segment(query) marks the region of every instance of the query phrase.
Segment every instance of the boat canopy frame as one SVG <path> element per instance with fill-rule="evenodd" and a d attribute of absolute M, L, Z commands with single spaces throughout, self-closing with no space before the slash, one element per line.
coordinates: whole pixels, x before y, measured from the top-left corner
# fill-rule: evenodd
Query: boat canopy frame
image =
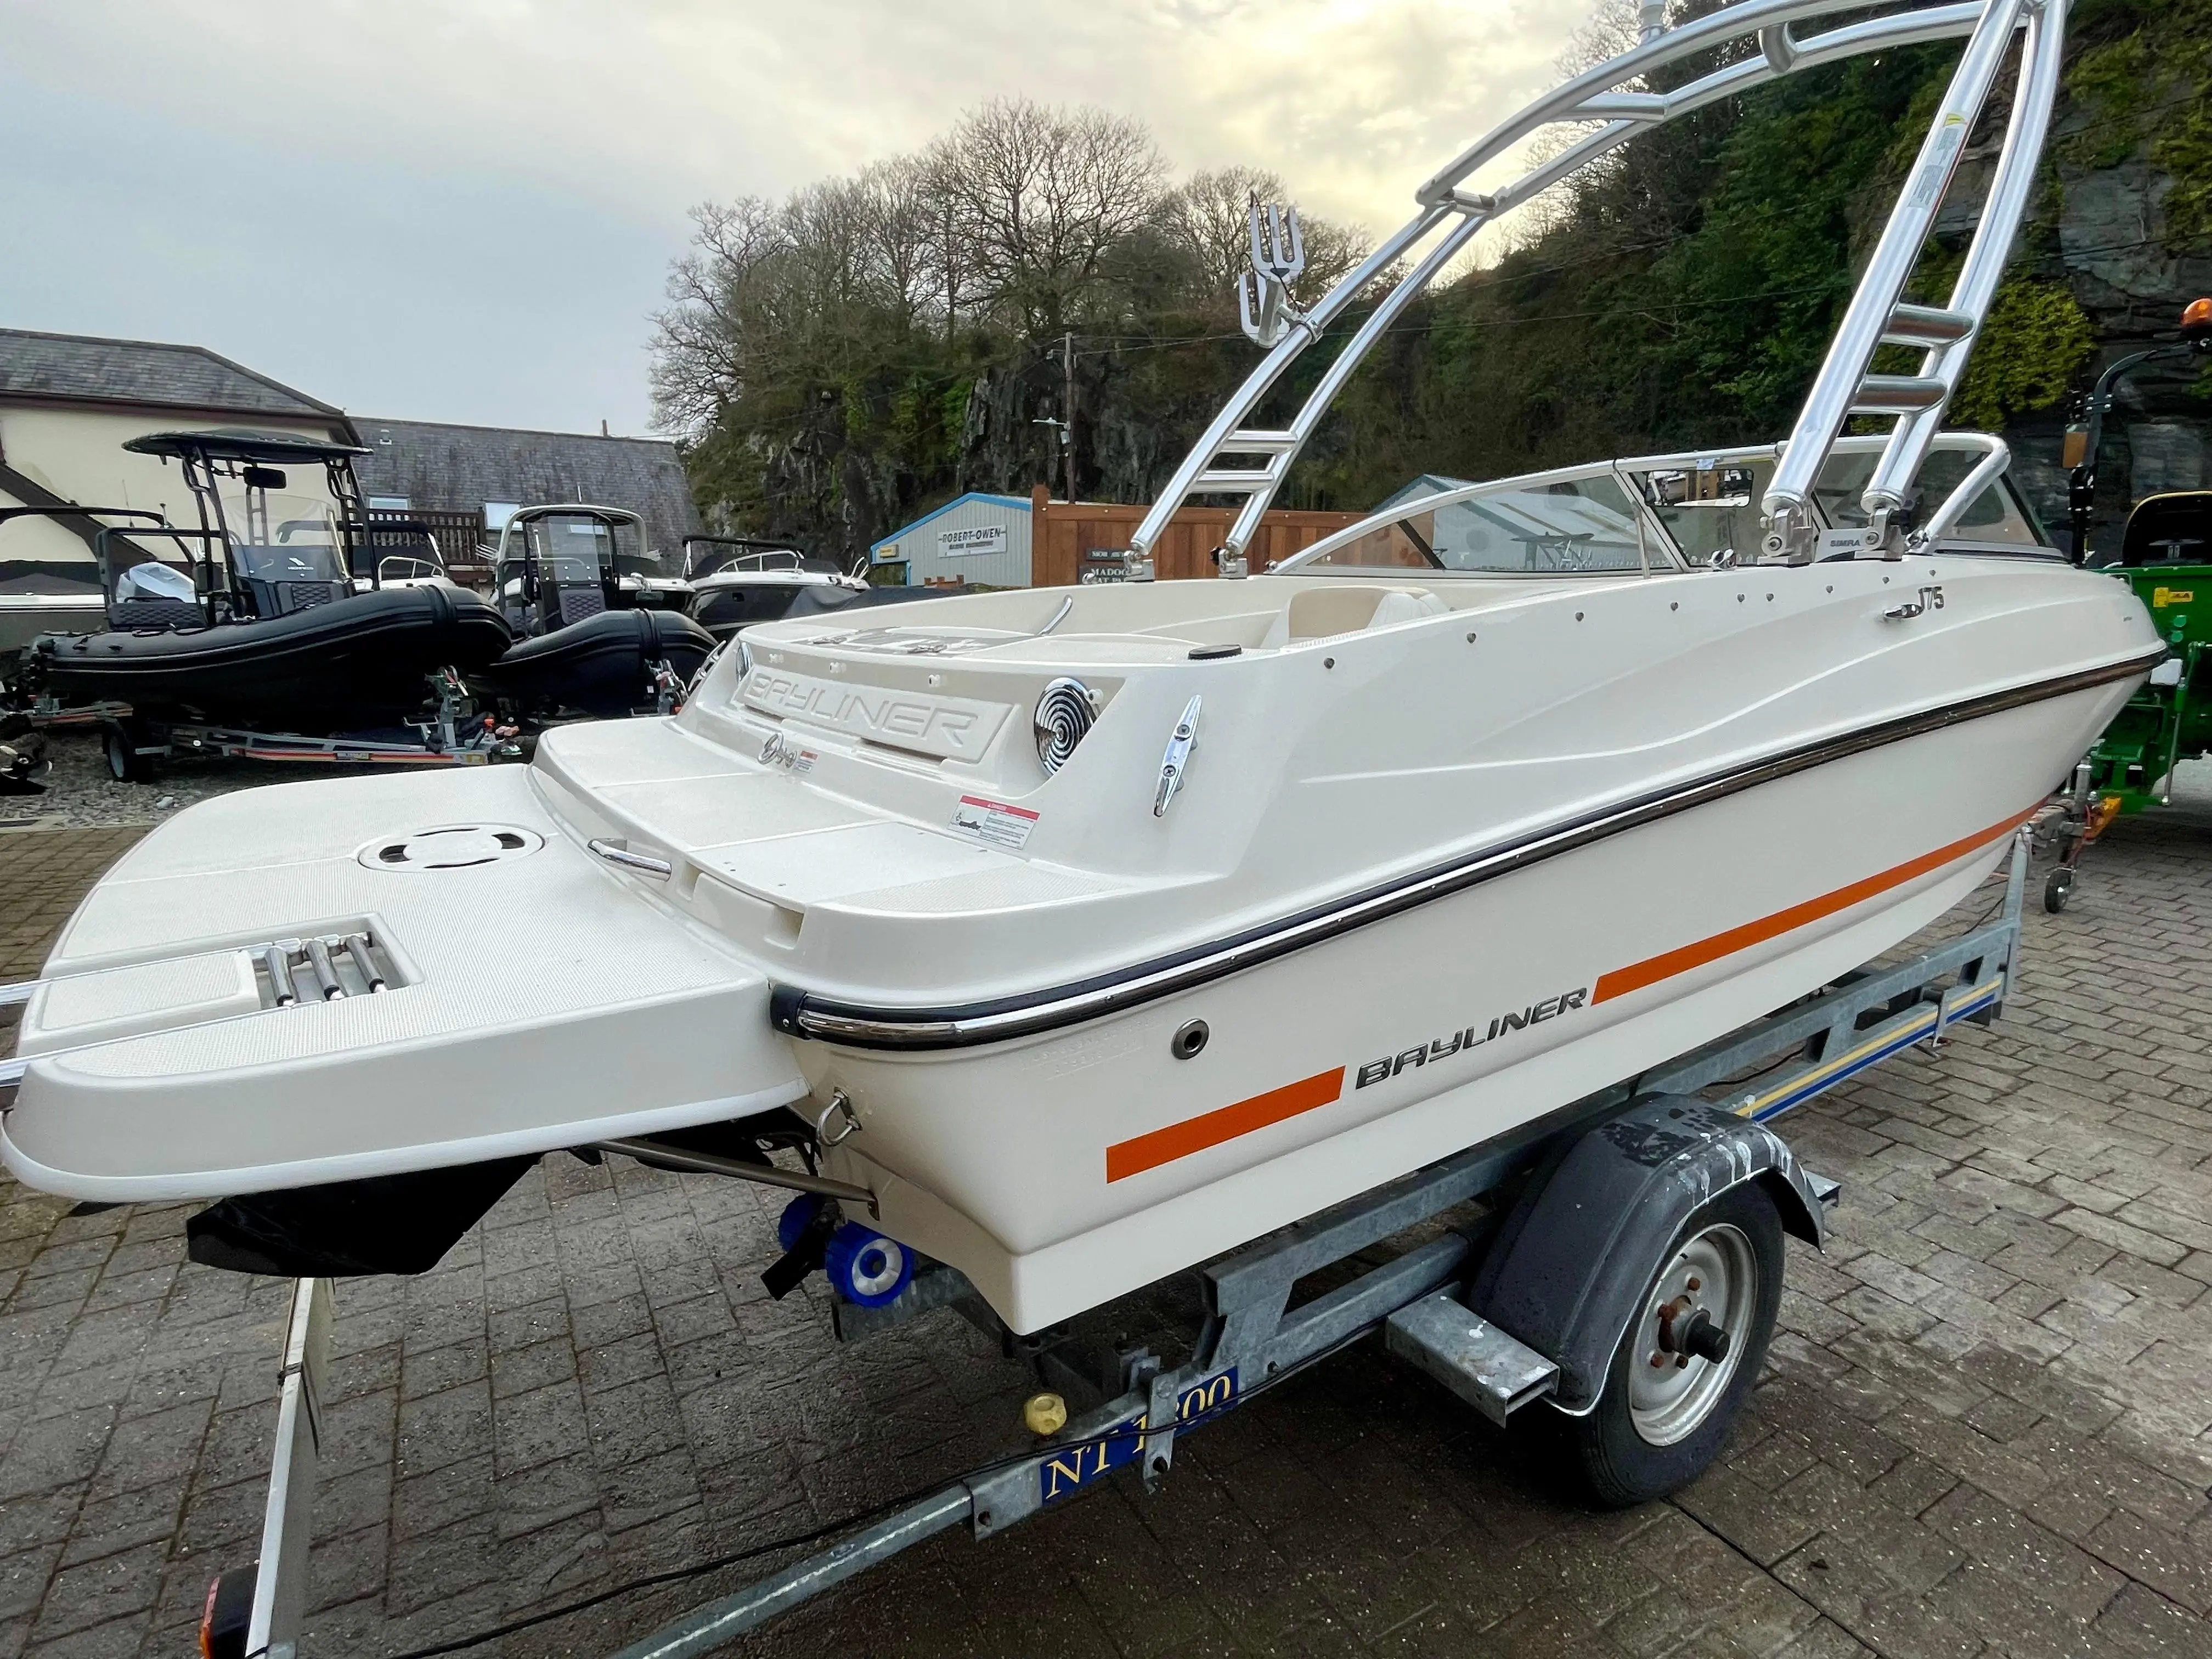
<path fill-rule="evenodd" d="M 537 504 L 516 509 L 501 526 L 494 556 L 495 568 L 503 568 L 511 564 L 532 568 L 539 560 L 528 532 L 537 522 L 551 518 L 586 518 L 608 527 L 607 576 L 611 579 L 620 573 L 615 562 L 619 544 L 618 531 L 626 526 L 635 532 L 641 556 L 647 550 L 648 529 L 642 515 L 629 508 L 579 501 Z M 518 556 L 509 554 L 510 538 L 519 539 L 521 550 Z"/>
<path fill-rule="evenodd" d="M 1133 557 L 1149 555 L 1176 513 L 1194 495 L 1243 497 L 1222 550 L 1241 558 L 1300 452 L 1358 365 L 1411 302 L 1462 255 L 1478 231 L 1643 133 L 1792 73 L 1900 46 L 1965 37 L 1966 46 L 1891 215 L 1805 400 L 1763 500 L 1763 560 L 1805 565 L 1819 556 L 1820 534 L 1810 491 L 1839 434 L 1854 415 L 1893 416 L 1890 436 L 1862 495 L 1872 544 L 1893 559 L 1925 536 L 1909 509 L 1911 486 L 1963 374 L 2030 196 L 2058 83 L 2068 0 L 1924 0 L 1800 40 L 1792 25 L 1863 8 L 1863 0 L 1745 0 L 1669 28 L 1658 0 L 1645 0 L 1641 43 L 1534 101 L 1453 159 L 1417 190 L 1417 214 L 1306 310 L 1291 304 L 1288 286 L 1304 266 L 1294 219 L 1253 207 L 1253 270 L 1238 287 L 1246 331 L 1267 354 L 1213 417 L 1130 538 Z M 1985 203 L 1947 303 L 1938 308 L 1901 298 L 2016 33 L 2022 35 L 2018 81 Z M 1380 296 L 1285 427 L 1247 425 L 1293 362 L 1370 289 Z M 1467 187 L 1470 177 L 1547 128 L 1599 126 L 1504 185 L 1481 193 Z M 1663 93 L 1643 88 L 1655 71 L 1747 40 L 1759 51 Z M 1871 374 L 1874 354 L 1884 343 L 1919 349 L 1922 365 L 1912 376 Z"/>
<path fill-rule="evenodd" d="M 366 526 L 366 513 L 355 466 L 356 458 L 371 453 L 363 446 L 293 434 L 219 427 L 149 433 L 123 442 L 125 451 L 177 461 L 198 514 L 198 532 L 174 528 L 161 533 L 198 539 L 204 550 L 195 570 L 211 621 L 244 619 L 260 614 L 241 573 L 240 549 L 268 544 L 271 539 L 266 497 L 269 490 L 285 488 L 284 475 L 270 471 L 275 465 L 319 465 L 333 507 L 334 561 L 349 586 L 356 568 L 358 540 Z M 222 501 L 220 483 L 234 478 L 246 489 L 245 523 L 234 525 Z M 112 603 L 114 590 L 102 549 L 102 581 Z"/>

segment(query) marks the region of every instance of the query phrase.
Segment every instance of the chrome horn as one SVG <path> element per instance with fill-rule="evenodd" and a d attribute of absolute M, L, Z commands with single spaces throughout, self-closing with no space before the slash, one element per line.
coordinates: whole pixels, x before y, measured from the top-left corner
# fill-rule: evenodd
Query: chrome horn
<path fill-rule="evenodd" d="M 1039 761 L 1048 776 L 1065 765 L 1096 720 L 1097 698 L 1081 681 L 1066 677 L 1055 678 L 1047 685 L 1036 705 L 1033 721 Z"/>

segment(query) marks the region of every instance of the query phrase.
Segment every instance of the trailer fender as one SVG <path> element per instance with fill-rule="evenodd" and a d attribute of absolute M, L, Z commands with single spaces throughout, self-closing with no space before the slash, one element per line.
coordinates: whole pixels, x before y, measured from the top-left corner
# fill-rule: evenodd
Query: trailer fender
<path fill-rule="evenodd" d="M 1822 1206 L 1811 1181 L 1782 1139 L 1767 1127 L 1686 1096 L 1655 1096 L 1586 1133 L 1554 1157 L 1523 1193 L 1476 1274 L 1466 1297 L 1471 1309 L 1560 1366 L 1555 1406 L 1570 1415 L 1583 1415 L 1596 1405 L 1621 1334 L 1686 1219 L 1711 1200 L 1744 1182 L 1758 1181 L 1772 1196 L 1785 1230 L 1820 1249 L 1823 1241 Z"/>

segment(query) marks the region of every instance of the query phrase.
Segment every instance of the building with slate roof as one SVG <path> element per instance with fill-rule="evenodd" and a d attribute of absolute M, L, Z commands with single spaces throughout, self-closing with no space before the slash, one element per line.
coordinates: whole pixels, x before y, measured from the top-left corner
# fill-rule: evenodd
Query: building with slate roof
<path fill-rule="evenodd" d="M 497 530 L 515 507 L 579 501 L 632 509 L 646 520 L 652 545 L 672 552 L 702 526 L 674 446 L 664 441 L 351 417 L 342 410 L 199 346 L 0 329 L 0 505 L 152 507 L 179 523 L 196 523 L 193 506 L 175 466 L 122 449 L 126 440 L 174 428 L 246 427 L 365 446 L 357 470 L 368 505 L 435 517 L 448 560 L 466 560 L 477 536 Z M 92 547 L 99 526 L 92 519 L 40 520 L 0 525 L 0 593 L 76 592 L 97 584 Z M 291 512 L 317 513 L 327 501 L 319 469 L 293 469 Z"/>
<path fill-rule="evenodd" d="M 0 328 L 0 401 L 24 404 L 71 405 L 94 403 L 108 406 L 227 416 L 266 416 L 306 420 L 336 435 L 353 431 L 342 410 L 198 346 L 47 333 Z"/>
<path fill-rule="evenodd" d="M 350 443 L 360 438 L 343 410 L 199 346 L 0 329 L 0 507 L 76 505 L 152 508 L 182 524 L 198 521 L 178 468 L 157 458 L 128 453 L 122 444 L 151 432 L 191 428 L 246 428 Z M 92 544 L 99 527 L 92 519 L 41 519 L 0 526 L 0 594 L 78 592 L 98 586 Z M 294 471 L 295 512 L 315 514 L 328 503 L 319 467 Z"/>
<path fill-rule="evenodd" d="M 487 532 L 495 532 L 517 507 L 555 502 L 585 502 L 630 509 L 646 520 L 650 545 L 674 554 L 683 538 L 702 529 L 676 447 L 666 441 L 468 426 L 363 416 L 356 423 L 369 452 L 356 467 L 369 507 L 423 514 L 480 514 Z"/>

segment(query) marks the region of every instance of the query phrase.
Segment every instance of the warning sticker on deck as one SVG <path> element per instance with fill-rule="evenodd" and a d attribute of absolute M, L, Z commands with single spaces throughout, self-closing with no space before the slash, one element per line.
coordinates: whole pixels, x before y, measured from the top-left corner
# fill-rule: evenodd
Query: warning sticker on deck
<path fill-rule="evenodd" d="M 1040 817 L 1033 811 L 974 796 L 963 796 L 955 809 L 951 828 L 988 845 L 1012 850 L 1022 848 Z"/>

